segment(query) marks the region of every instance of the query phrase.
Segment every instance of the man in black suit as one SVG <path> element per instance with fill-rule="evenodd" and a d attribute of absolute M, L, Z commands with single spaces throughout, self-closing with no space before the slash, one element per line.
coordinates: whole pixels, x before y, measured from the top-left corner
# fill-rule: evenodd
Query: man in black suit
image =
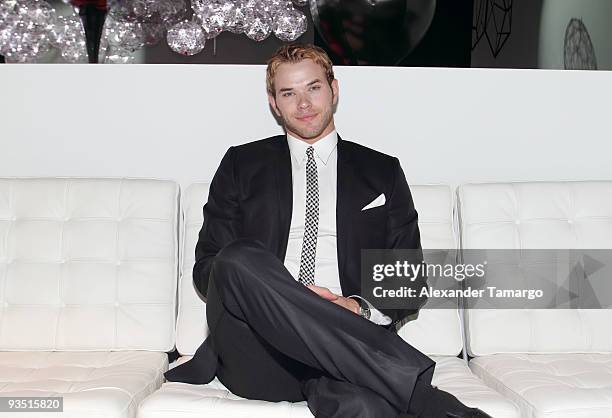
<path fill-rule="evenodd" d="M 229 148 L 212 181 L 197 246 L 193 275 L 194 285 L 207 301 L 207 320 L 211 333 L 190 361 L 165 373 L 167 380 L 206 384 L 216 376 L 233 393 L 250 399 L 299 401 L 305 399 L 316 417 L 395 417 L 406 412 L 421 417 L 486 417 L 481 411 L 464 406 L 455 397 L 430 386 L 435 363 L 403 340 L 394 331 L 394 326 L 419 308 L 426 300 L 417 300 L 413 309 L 379 309 L 361 295 L 360 257 L 362 249 L 421 249 L 417 217 L 410 191 L 398 159 L 342 139 L 336 134 L 333 111 L 338 99 L 338 87 L 329 58 L 321 49 L 310 45 L 290 45 L 281 48 L 269 62 L 267 72 L 268 103 L 282 122 L 287 134 Z M 427 284 L 421 276 L 413 284 L 417 290 Z"/>

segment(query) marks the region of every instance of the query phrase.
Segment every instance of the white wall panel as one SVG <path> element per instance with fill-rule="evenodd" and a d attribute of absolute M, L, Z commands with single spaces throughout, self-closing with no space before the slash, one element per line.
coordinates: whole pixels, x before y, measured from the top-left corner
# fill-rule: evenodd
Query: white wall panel
<path fill-rule="evenodd" d="M 0 176 L 86 176 L 149 177 L 173 179 L 183 184 L 210 179 L 227 147 L 281 132 L 268 107 L 265 90 L 265 66 L 188 65 L 37 65 L 0 65 Z M 495 181 L 612 179 L 612 133 L 610 127 L 612 72 L 567 72 L 563 71 L 417 68 L 336 67 L 341 95 L 336 117 L 338 130 L 344 138 L 354 140 L 400 157 L 409 182 L 417 184 Z"/>

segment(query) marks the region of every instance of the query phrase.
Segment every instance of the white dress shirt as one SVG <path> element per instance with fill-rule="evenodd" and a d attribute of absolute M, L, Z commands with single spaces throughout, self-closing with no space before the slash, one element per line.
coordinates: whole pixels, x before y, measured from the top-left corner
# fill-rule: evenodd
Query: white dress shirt
<path fill-rule="evenodd" d="M 317 168 L 319 196 L 319 218 L 315 262 L 315 285 L 328 288 L 333 293 L 341 295 L 342 291 L 340 285 L 337 255 L 336 212 L 337 190 L 337 134 L 335 130 L 332 133 L 312 144 Z M 286 255 L 284 264 L 293 277 L 298 280 L 303 238 L 305 230 L 306 184 L 306 164 L 307 158 L 306 149 L 311 145 L 301 140 L 287 135 L 291 158 L 293 189 L 293 207 Z M 376 309 L 366 300 L 356 295 L 352 295 L 362 300 L 369 306 L 371 314 L 370 321 L 382 325 L 389 325 L 392 319 Z"/>

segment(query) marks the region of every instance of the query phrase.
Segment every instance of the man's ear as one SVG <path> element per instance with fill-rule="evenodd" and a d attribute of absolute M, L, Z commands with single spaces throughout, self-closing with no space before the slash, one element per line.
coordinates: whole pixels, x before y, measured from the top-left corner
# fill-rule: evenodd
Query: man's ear
<path fill-rule="evenodd" d="M 268 95 L 268 99 L 270 106 L 278 117 L 282 116 L 281 115 L 277 107 L 275 98 L 273 95 L 269 94 Z"/>
<path fill-rule="evenodd" d="M 336 105 L 338 101 L 339 88 L 338 81 L 339 80 L 336 79 L 332 80 L 331 86 L 333 97 L 333 104 Z"/>

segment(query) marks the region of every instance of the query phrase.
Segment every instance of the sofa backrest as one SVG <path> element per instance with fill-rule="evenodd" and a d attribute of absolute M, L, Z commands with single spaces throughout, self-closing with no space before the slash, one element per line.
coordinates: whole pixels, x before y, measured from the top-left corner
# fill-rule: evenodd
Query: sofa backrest
<path fill-rule="evenodd" d="M 421 242 L 424 252 L 425 262 L 435 262 L 428 259 L 428 250 L 452 250 L 457 249 L 458 241 L 454 219 L 454 199 L 450 187 L 446 185 L 419 185 L 411 187 L 414 203 L 419 216 L 419 228 L 421 236 Z M 405 324 L 398 330 L 398 334 L 417 349 L 429 355 L 457 355 L 463 350 L 463 332 L 458 309 L 442 308 L 428 308 L 434 300 L 429 300 L 419 312 L 418 318 Z"/>
<path fill-rule="evenodd" d="M 197 183 L 189 186 L 183 194 L 182 204 L 184 221 L 182 248 L 182 268 L 179 285 L 179 311 L 177 325 L 177 349 L 183 355 L 192 355 L 201 343 L 208 335 L 204 302 L 200 299 L 193 285 L 192 275 L 195 247 L 203 221 L 203 206 L 207 200 L 209 183 Z M 424 248 L 455 248 L 456 242 L 453 227 L 453 196 L 448 186 L 436 185 L 434 186 L 411 186 L 416 208 L 419 213 L 419 225 L 421 230 L 422 244 Z M 398 333 L 416 347 L 430 354 L 445 354 L 456 355 L 461 351 L 462 345 L 460 317 L 456 309 L 440 309 L 432 310 L 422 309 L 418 319 L 405 325 Z"/>
<path fill-rule="evenodd" d="M 107 350 L 137 350 L 170 351 L 174 345 L 176 281 L 178 267 L 177 244 L 179 189 L 176 183 L 162 180 L 66 178 L 2 178 L 0 182 L 0 349 L 7 351 L 40 351 L 59 350 L 82 351 Z"/>
<path fill-rule="evenodd" d="M 205 304 L 200 297 L 194 286 L 192 272 L 195 261 L 195 248 L 198 239 L 198 235 L 203 223 L 203 207 L 208 198 L 209 183 L 195 183 L 188 186 L 182 193 L 182 220 L 180 229 L 181 243 L 181 267 L 179 277 L 179 286 L 178 290 L 179 306 L 176 330 L 177 337 L 176 348 L 181 355 L 193 355 L 201 343 L 208 336 L 209 332 L 206 316 Z"/>
<path fill-rule="evenodd" d="M 581 182 L 542 182 L 479 184 L 460 185 L 458 192 L 461 245 L 463 249 L 612 249 L 612 181 L 585 181 Z M 612 352 L 612 310 L 593 309 L 466 309 L 467 346 L 469 354 L 476 356 L 500 353 L 548 353 L 571 352 L 581 353 L 602 352 Z M 518 278 L 508 277 L 509 282 Z"/>

